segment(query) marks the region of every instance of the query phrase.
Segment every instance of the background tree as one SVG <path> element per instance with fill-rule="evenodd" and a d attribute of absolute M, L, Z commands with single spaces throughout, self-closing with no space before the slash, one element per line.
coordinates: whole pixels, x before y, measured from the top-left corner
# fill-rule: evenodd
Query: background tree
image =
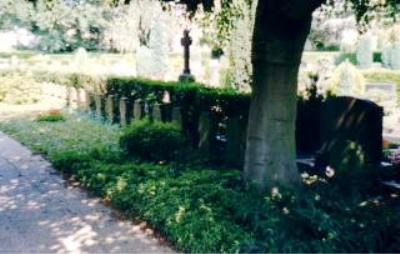
<path fill-rule="evenodd" d="M 253 69 L 252 96 L 248 124 L 248 128 L 244 172 L 245 177 L 248 182 L 255 182 L 262 190 L 277 185 L 296 185 L 300 180 L 296 164 L 295 126 L 297 106 L 297 78 L 302 54 L 306 39 L 310 32 L 313 12 L 324 4 L 332 5 L 336 1 L 328 0 L 259 0 L 256 9 L 256 16 L 252 44 L 252 61 Z M 355 11 L 358 22 L 367 21 L 374 17 L 374 13 L 384 11 L 390 17 L 395 18 L 398 11 L 400 0 L 377 1 L 369 0 L 348 0 L 349 5 Z M 179 2 L 187 4 L 189 10 L 195 10 L 198 4 L 203 4 L 205 9 L 212 9 L 213 3 L 209 0 L 183 0 Z M 224 6 L 229 8 L 229 3 Z"/>
<path fill-rule="evenodd" d="M 291 186 L 297 184 L 300 180 L 296 165 L 295 127 L 297 99 L 297 78 L 301 59 L 306 39 L 309 35 L 314 11 L 323 5 L 335 6 L 336 0 L 258 0 L 256 11 L 253 33 L 251 58 L 253 74 L 251 85 L 252 89 L 252 96 L 248 123 L 247 144 L 245 159 L 244 174 L 248 182 L 254 182 L 263 189 L 269 188 L 276 185 L 287 185 Z M 355 13 L 359 23 L 367 22 L 375 17 L 378 12 L 394 19 L 399 11 L 400 0 L 346 0 L 348 5 Z M 233 5 L 231 0 L 159 0 L 165 2 L 175 2 L 185 4 L 190 12 L 194 12 L 201 3 L 205 10 L 211 11 L 218 6 L 223 9 L 219 22 L 222 31 L 231 26 L 231 18 Z M 114 5 L 123 3 L 128 5 L 130 0 L 93 0 L 88 2 L 100 4 Z M 36 7 L 40 1 L 45 1 L 51 4 L 58 1 L 36 0 Z M 248 0 L 249 3 L 257 0 Z M 82 2 L 77 0 L 71 2 Z"/>

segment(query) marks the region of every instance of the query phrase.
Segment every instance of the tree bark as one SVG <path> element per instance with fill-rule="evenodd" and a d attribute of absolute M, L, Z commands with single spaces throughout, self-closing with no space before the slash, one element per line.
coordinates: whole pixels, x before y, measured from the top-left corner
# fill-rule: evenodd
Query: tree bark
<path fill-rule="evenodd" d="M 253 78 L 252 87 L 252 98 L 250 107 L 245 158 L 244 175 L 247 182 L 254 183 L 264 190 L 277 186 L 294 186 L 300 182 L 296 164 L 295 126 L 297 105 L 297 78 L 304 45 L 311 26 L 312 13 L 317 6 L 316 1 L 284 0 L 265 0 L 259 2 L 257 7 L 252 49 Z"/>

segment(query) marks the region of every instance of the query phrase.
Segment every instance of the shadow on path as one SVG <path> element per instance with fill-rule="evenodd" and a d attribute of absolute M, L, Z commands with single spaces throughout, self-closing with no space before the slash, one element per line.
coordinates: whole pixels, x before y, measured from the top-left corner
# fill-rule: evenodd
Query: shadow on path
<path fill-rule="evenodd" d="M 99 199 L 89 197 L 83 190 L 65 184 L 65 180 L 40 156 L 34 155 L 26 148 L 0 132 L 0 252 L 50 252 L 54 253 L 111 252 L 137 253 L 150 252 L 172 252 L 172 250 L 155 237 L 150 230 L 142 230 L 140 225 L 136 225 L 128 221 L 120 221 L 111 215 L 111 210 L 103 205 Z"/>

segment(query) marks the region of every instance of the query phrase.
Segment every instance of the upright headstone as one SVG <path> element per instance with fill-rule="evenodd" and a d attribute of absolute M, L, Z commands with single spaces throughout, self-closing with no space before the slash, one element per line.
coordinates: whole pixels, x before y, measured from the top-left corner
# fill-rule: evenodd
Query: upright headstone
<path fill-rule="evenodd" d="M 102 116 L 102 99 L 100 95 L 96 95 L 94 96 L 95 98 L 95 103 L 96 113 L 96 117 L 101 118 Z"/>
<path fill-rule="evenodd" d="M 365 80 L 362 74 L 356 67 L 346 60 L 346 61 L 340 64 L 335 71 L 333 77 L 331 78 L 330 91 L 339 96 L 344 96 L 363 97 L 365 92 Z"/>
<path fill-rule="evenodd" d="M 162 117 L 161 106 L 162 105 L 157 104 L 153 105 L 152 114 L 152 116 L 153 120 L 158 121 L 162 121 Z"/>
<path fill-rule="evenodd" d="M 126 104 L 126 118 L 127 124 L 130 124 L 132 121 L 134 117 L 134 101 L 130 98 L 123 97 Z"/>
<path fill-rule="evenodd" d="M 328 99 L 323 103 L 321 113 L 321 133 L 322 147 L 319 152 L 317 158 L 317 165 L 323 168 L 329 165 L 334 168 L 339 168 L 354 159 L 349 158 L 349 149 L 355 149 L 358 162 L 364 164 L 379 165 L 382 158 L 382 141 L 383 109 L 371 101 L 357 99 L 350 97 L 337 97 Z"/>
<path fill-rule="evenodd" d="M 86 91 L 84 89 L 80 88 L 78 89 L 77 90 L 77 104 L 78 108 L 82 109 L 83 110 L 87 110 L 86 103 Z"/>
<path fill-rule="evenodd" d="M 152 58 L 152 50 L 145 46 L 141 46 L 137 49 L 136 54 L 136 72 L 138 77 L 146 78 L 150 78 L 152 74 L 153 63 Z"/>
<path fill-rule="evenodd" d="M 122 127 L 124 127 L 126 126 L 128 122 L 127 111 L 127 98 L 125 97 L 121 97 L 119 101 L 119 105 L 120 119 L 120 123 Z"/>
<path fill-rule="evenodd" d="M 392 48 L 390 45 L 386 45 L 382 50 L 382 57 L 381 55 L 383 66 L 386 68 L 391 68 L 391 64 Z"/>
<path fill-rule="evenodd" d="M 134 119 L 137 120 L 142 119 L 143 117 L 142 104 L 139 100 L 135 100 L 134 103 L 134 108 L 133 112 L 134 110 Z"/>
<path fill-rule="evenodd" d="M 246 119 L 239 117 L 229 117 L 227 124 L 227 140 L 225 152 L 225 159 L 228 164 L 237 167 L 242 167 L 244 162 L 245 147 L 246 141 Z"/>
<path fill-rule="evenodd" d="M 151 51 L 153 64 L 152 69 L 152 73 L 151 78 L 160 80 L 164 80 L 165 77 L 168 70 L 168 42 L 166 36 L 166 28 L 164 23 L 165 21 L 160 18 L 157 18 L 151 31 L 149 41 L 149 46 Z"/>
<path fill-rule="evenodd" d="M 79 72 L 86 71 L 87 64 L 88 60 L 88 54 L 85 48 L 80 47 L 80 48 L 77 49 L 75 53 L 75 57 L 74 62 L 76 71 Z"/>
<path fill-rule="evenodd" d="M 396 42 L 398 43 L 394 43 L 394 44 L 391 51 L 391 58 L 390 56 L 391 61 L 391 65 L 392 69 L 396 70 L 400 70 L 400 42 Z"/>
<path fill-rule="evenodd" d="M 373 48 L 374 44 L 373 39 L 370 34 L 365 34 L 360 40 L 357 50 L 357 59 L 358 65 L 362 68 L 370 68 L 373 63 Z"/>
<path fill-rule="evenodd" d="M 94 95 L 86 91 L 85 92 L 85 110 L 89 112 L 93 110 L 95 111 Z"/>
<path fill-rule="evenodd" d="M 108 121 L 109 121 L 113 123 L 114 121 L 114 97 L 113 95 L 109 95 L 108 97 L 107 95 L 105 107 L 106 114 Z"/>
<path fill-rule="evenodd" d="M 181 111 L 179 107 L 174 107 L 172 110 L 172 122 L 177 125 L 177 126 L 182 127 L 182 116 Z"/>
<path fill-rule="evenodd" d="M 199 131 L 198 129 L 199 135 L 199 142 L 198 146 L 199 150 L 205 154 L 210 152 L 212 136 L 212 129 L 210 115 L 208 112 L 201 112 L 199 118 Z"/>

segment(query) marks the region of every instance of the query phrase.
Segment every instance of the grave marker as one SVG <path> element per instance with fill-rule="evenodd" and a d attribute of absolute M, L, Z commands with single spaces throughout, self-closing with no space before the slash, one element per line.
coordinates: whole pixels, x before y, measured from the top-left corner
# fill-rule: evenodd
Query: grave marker
<path fill-rule="evenodd" d="M 134 119 L 137 120 L 141 119 L 143 118 L 142 103 L 141 104 L 140 100 L 135 100 L 134 103 L 134 111 L 133 109 Z"/>
<path fill-rule="evenodd" d="M 244 160 L 246 141 L 246 130 L 247 124 L 246 120 L 242 117 L 229 117 L 227 124 L 227 140 L 225 152 L 225 159 L 228 164 L 237 167 L 243 166 Z"/>
<path fill-rule="evenodd" d="M 119 101 L 119 105 L 120 121 L 121 126 L 124 127 L 126 126 L 128 122 L 127 117 L 127 98 L 125 97 L 121 97 Z"/>
<path fill-rule="evenodd" d="M 96 116 L 96 117 L 101 118 L 102 114 L 102 100 L 100 95 L 96 95 L 94 96 L 95 100 Z"/>
<path fill-rule="evenodd" d="M 186 30 L 185 28 L 183 37 L 181 40 L 181 44 L 184 48 L 184 69 L 182 74 L 180 75 L 179 80 L 182 81 L 188 81 L 193 80 L 193 76 L 191 75 L 190 64 L 190 47 L 193 41 L 189 34 L 190 32 L 187 28 Z"/>
<path fill-rule="evenodd" d="M 337 97 L 328 99 L 323 103 L 321 113 L 321 133 L 322 147 L 318 153 L 316 160 L 318 167 L 323 168 L 329 165 L 335 168 L 340 167 L 345 163 L 347 163 L 348 149 L 358 149 L 357 155 L 363 164 L 379 165 L 382 158 L 382 129 L 383 109 L 371 101 L 357 99 L 350 97 Z"/>
<path fill-rule="evenodd" d="M 116 96 L 110 95 L 108 96 L 107 96 L 105 104 L 105 110 L 107 118 L 111 123 L 114 123 L 114 97 Z"/>

